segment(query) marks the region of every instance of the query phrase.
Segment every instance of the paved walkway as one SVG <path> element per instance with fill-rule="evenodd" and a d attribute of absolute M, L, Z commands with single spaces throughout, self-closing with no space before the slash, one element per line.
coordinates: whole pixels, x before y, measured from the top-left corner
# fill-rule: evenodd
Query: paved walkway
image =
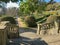
<path fill-rule="evenodd" d="M 47 36 L 49 35 L 44 36 L 40 36 L 36 34 L 36 31 L 38 30 L 31 28 L 33 29 L 29 28 L 31 29 L 27 28 L 20 28 L 19 32 L 20 38 L 12 39 L 10 39 L 10 44 L 8 45 L 60 45 L 60 34 L 58 35 L 51 35 Z"/>
<path fill-rule="evenodd" d="M 47 45 L 47 44 L 44 40 L 40 40 L 42 39 L 36 34 L 36 28 L 35 30 L 26 28 L 22 29 L 24 28 L 20 28 L 19 32 L 20 38 L 12 39 L 11 38 L 9 42 L 11 42 L 7 45 Z"/>
<path fill-rule="evenodd" d="M 56 35 L 52 35 L 46 36 L 40 36 L 44 41 L 48 43 L 48 45 L 60 45 L 60 34 Z"/>

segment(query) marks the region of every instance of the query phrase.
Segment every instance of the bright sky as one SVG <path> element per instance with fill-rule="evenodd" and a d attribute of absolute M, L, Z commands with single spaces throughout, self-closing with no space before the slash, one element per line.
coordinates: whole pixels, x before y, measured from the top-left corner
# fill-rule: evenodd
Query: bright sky
<path fill-rule="evenodd" d="M 60 0 L 55 0 L 53 1 L 60 2 Z M 51 0 L 46 0 L 47 2 Z"/>
<path fill-rule="evenodd" d="M 10 1 L 10 2 L 7 3 L 7 8 L 12 7 L 17 7 L 18 9 L 19 5 L 19 2 L 18 3 L 14 3 Z M 60 0 L 55 0 L 53 1 L 60 2 Z M 50 1 L 51 0 L 46 0 L 46 2 Z M 18 1 L 19 1 L 19 0 L 18 0 Z"/>
<path fill-rule="evenodd" d="M 7 8 L 14 7 L 18 8 L 19 7 L 18 3 L 12 2 L 11 1 L 7 3 Z"/>

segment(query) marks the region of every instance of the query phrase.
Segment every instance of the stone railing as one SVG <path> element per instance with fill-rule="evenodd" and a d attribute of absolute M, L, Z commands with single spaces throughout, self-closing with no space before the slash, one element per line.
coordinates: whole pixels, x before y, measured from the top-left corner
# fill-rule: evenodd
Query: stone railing
<path fill-rule="evenodd" d="M 13 38 L 18 37 L 19 37 L 19 27 L 15 24 L 10 24 L 9 21 L 2 21 L 4 22 L 0 22 L 0 45 L 7 45 L 8 43 L 8 37 L 11 38 L 15 37 Z"/>
<path fill-rule="evenodd" d="M 57 34 L 58 28 L 56 22 L 52 23 L 49 23 L 37 24 L 38 26 L 37 34 L 39 35 L 43 35 L 42 34 L 44 35 L 47 34 Z"/>
<path fill-rule="evenodd" d="M 8 29 L 7 28 L 8 32 L 8 37 L 10 38 L 14 38 L 19 37 L 19 26 L 15 24 L 9 24 L 7 25 Z"/>

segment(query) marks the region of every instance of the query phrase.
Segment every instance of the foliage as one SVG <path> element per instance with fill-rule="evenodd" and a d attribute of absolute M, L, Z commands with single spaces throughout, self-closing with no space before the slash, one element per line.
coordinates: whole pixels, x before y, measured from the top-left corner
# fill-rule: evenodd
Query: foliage
<path fill-rule="evenodd" d="M 57 3 L 53 0 L 51 0 L 47 3 L 50 4 Z"/>
<path fill-rule="evenodd" d="M 41 17 L 36 20 L 37 23 L 42 23 L 46 22 L 47 18 L 51 15 L 45 15 Z"/>
<path fill-rule="evenodd" d="M 26 15 L 25 20 L 29 27 L 36 27 L 37 26 L 35 18 L 32 16 L 27 16 Z"/>
<path fill-rule="evenodd" d="M 43 14 L 46 15 L 57 15 L 57 11 L 44 11 Z"/>
<path fill-rule="evenodd" d="M 16 22 L 14 18 L 12 17 L 4 17 L 0 20 L 3 21 L 10 21 L 11 24 L 16 24 Z"/>
<path fill-rule="evenodd" d="M 20 12 L 23 14 L 29 14 L 27 15 L 32 14 L 36 11 L 39 12 L 40 12 L 45 9 L 45 4 L 46 4 L 43 0 L 42 2 L 38 0 L 25 0 L 27 1 L 22 1 L 20 4 Z"/>
<path fill-rule="evenodd" d="M 47 11 L 54 10 L 59 10 L 60 8 L 60 3 L 56 3 L 58 2 L 52 4 L 48 4 L 46 8 Z"/>
<path fill-rule="evenodd" d="M 52 9 L 52 4 L 48 4 L 50 5 L 47 5 L 46 10 L 48 10 L 48 11 Z"/>

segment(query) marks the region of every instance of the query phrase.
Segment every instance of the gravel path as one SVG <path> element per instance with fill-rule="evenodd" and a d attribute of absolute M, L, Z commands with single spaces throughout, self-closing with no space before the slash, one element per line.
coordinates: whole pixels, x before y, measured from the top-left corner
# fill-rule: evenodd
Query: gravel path
<path fill-rule="evenodd" d="M 20 38 L 12 39 L 10 39 L 10 43 L 7 45 L 60 45 L 60 34 L 56 35 L 51 35 L 47 36 L 49 35 L 44 36 L 40 36 L 36 34 L 36 28 L 31 28 L 33 29 L 29 28 L 31 29 L 27 28 L 20 28 L 19 32 Z"/>

